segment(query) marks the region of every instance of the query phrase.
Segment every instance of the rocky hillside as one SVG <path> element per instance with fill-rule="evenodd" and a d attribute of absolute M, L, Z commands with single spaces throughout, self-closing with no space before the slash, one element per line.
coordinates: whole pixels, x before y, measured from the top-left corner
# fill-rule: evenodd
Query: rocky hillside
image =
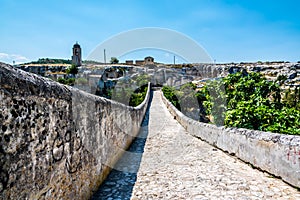
<path fill-rule="evenodd" d="M 283 75 L 287 77 L 287 80 L 285 81 L 285 85 L 294 86 L 300 86 L 300 63 L 275 62 L 269 62 L 263 63 L 260 62 L 256 63 L 243 63 L 235 64 L 237 63 L 227 64 L 218 64 L 218 68 L 222 68 L 223 74 L 224 75 L 228 74 L 231 70 L 229 69 L 234 68 L 239 68 L 247 70 L 249 72 L 253 71 L 262 73 L 267 79 L 272 80 L 276 80 L 278 76 Z"/>

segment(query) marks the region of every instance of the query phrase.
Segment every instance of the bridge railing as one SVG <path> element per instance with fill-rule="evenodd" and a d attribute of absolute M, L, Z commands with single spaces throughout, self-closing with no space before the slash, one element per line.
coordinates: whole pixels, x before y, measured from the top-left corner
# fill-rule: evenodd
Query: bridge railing
<path fill-rule="evenodd" d="M 161 93 L 163 101 L 169 110 L 170 112 L 187 131 L 194 136 L 232 155 L 234 155 L 247 163 L 249 163 L 254 166 L 270 173 L 278 177 L 280 177 L 285 181 L 294 186 L 300 188 L 300 136 L 288 135 L 266 132 L 237 128 L 233 128 L 217 127 L 217 126 L 196 121 L 184 115 L 164 97 L 163 93 Z"/>

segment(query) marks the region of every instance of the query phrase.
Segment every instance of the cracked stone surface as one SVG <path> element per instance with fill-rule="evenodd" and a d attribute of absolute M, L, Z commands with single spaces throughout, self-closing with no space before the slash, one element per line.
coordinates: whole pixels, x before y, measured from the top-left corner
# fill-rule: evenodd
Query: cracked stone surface
<path fill-rule="evenodd" d="M 131 197 L 132 200 L 141 199 L 246 199 L 300 199 L 300 192 L 281 180 L 273 177 L 269 174 L 265 173 L 253 168 L 236 158 L 231 156 L 188 134 L 185 130 L 170 114 L 161 99 L 159 91 L 155 91 L 150 109 L 149 124 L 149 134 L 145 146 L 144 152 Z"/>

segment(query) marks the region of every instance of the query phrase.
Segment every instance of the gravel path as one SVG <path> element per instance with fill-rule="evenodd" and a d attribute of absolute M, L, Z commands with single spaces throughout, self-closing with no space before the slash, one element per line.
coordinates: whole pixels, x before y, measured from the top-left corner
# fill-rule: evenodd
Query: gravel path
<path fill-rule="evenodd" d="M 149 131 L 136 182 L 133 188 L 131 199 L 200 199 L 300 199 L 300 192 L 296 189 L 288 185 L 281 180 L 272 177 L 268 174 L 255 169 L 234 157 L 230 156 L 200 140 L 190 136 L 178 122 L 174 120 L 161 100 L 159 91 L 155 91 L 150 109 L 149 124 Z"/>

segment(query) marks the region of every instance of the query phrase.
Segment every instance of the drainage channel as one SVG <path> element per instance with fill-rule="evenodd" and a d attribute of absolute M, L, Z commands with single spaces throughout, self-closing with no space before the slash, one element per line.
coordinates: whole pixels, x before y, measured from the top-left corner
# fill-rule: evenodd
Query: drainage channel
<path fill-rule="evenodd" d="M 149 114 L 149 109 L 151 104 L 152 96 L 151 96 L 146 113 L 139 133 L 132 143 L 129 148 L 111 171 L 106 180 L 102 183 L 97 192 L 96 191 L 90 200 L 126 200 L 131 198 L 133 188 L 137 178 L 137 174 L 141 161 L 144 150 L 144 148 L 147 138 L 148 134 Z"/>

